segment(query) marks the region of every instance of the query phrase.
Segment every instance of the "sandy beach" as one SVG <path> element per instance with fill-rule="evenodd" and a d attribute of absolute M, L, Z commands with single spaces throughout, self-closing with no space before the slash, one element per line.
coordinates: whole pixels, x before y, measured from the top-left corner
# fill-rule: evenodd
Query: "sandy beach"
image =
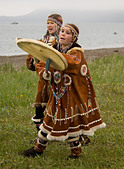
<path fill-rule="evenodd" d="M 87 62 L 93 61 L 94 59 L 98 58 L 107 57 L 111 55 L 120 55 L 124 56 L 124 47 L 120 47 L 122 48 L 104 48 L 100 49 L 86 50 L 85 49 L 84 54 L 86 58 Z M 27 55 L 16 55 L 12 56 L 0 56 L 0 65 L 5 65 L 3 64 L 11 62 L 10 63 L 14 66 L 12 67 L 19 68 L 21 66 L 26 64 L 26 59 Z"/>

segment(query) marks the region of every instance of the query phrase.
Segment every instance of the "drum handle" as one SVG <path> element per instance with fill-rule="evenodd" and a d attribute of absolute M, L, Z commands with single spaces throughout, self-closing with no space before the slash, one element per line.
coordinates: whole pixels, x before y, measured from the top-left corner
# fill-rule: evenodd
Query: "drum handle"
<path fill-rule="evenodd" d="M 46 70 L 49 71 L 49 69 L 51 61 L 49 58 L 47 58 L 45 66 Z"/>

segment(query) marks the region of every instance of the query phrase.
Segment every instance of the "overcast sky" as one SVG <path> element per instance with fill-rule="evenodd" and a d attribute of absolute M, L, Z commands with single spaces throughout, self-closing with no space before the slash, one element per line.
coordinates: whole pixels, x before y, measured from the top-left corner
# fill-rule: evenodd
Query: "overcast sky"
<path fill-rule="evenodd" d="M 54 11 L 56 9 L 69 9 L 92 10 L 124 10 L 124 0 L 0 0 L 0 16 L 13 16 L 24 15 L 29 13 L 35 10 L 40 9 L 50 9 Z"/>

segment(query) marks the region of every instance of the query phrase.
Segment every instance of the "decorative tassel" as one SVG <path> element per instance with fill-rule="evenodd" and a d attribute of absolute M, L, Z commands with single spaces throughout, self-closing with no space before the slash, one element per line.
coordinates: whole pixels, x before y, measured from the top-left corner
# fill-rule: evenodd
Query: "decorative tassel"
<path fill-rule="evenodd" d="M 46 85 L 45 83 L 42 91 L 42 95 L 41 93 L 42 97 L 43 97 L 46 86 Z"/>
<path fill-rule="evenodd" d="M 54 113 L 54 118 L 56 118 L 57 117 L 58 109 L 57 107 L 55 114 Z"/>
<path fill-rule="evenodd" d="M 92 106 L 91 99 L 88 99 L 88 108 L 91 108 Z"/>
<path fill-rule="evenodd" d="M 54 123 L 55 125 L 57 121 L 57 120 L 55 118 Z"/>
<path fill-rule="evenodd" d="M 53 121 L 55 125 L 56 123 L 57 119 L 56 121 L 58 110 L 58 108 L 56 108 L 56 111 L 53 117 Z"/>
<path fill-rule="evenodd" d="M 54 120 L 54 116 L 52 111 L 52 107 L 50 103 L 50 110 L 52 118 L 52 122 Z"/>
<path fill-rule="evenodd" d="M 88 108 L 86 102 L 85 104 L 86 108 L 86 112 L 88 112 Z M 88 119 L 89 115 L 88 114 L 85 115 Z"/>
<path fill-rule="evenodd" d="M 73 122 L 73 107 L 71 107 L 71 122 Z"/>
<path fill-rule="evenodd" d="M 60 127 L 61 125 L 61 108 L 60 110 Z"/>
<path fill-rule="evenodd" d="M 75 116 L 76 114 L 75 118 L 77 121 L 78 117 L 78 107 L 79 106 L 75 105 Z"/>
<path fill-rule="evenodd" d="M 84 114 L 85 111 L 84 108 L 82 104 L 80 104 L 80 105 Z"/>
<path fill-rule="evenodd" d="M 75 107 L 75 114 L 78 114 L 78 108 L 76 104 Z"/>
<path fill-rule="evenodd" d="M 68 114 L 67 113 L 67 109 L 65 107 L 65 125 L 67 122 L 67 118 Z"/>
<path fill-rule="evenodd" d="M 95 112 L 93 110 L 91 114 L 94 115 L 95 115 Z"/>

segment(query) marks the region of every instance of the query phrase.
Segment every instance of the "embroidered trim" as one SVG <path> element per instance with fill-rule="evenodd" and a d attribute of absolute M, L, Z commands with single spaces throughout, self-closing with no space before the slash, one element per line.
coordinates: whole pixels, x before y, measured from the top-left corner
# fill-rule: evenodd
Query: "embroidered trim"
<path fill-rule="evenodd" d="M 70 25 L 67 24 L 63 26 L 66 27 L 66 26 L 69 27 L 76 37 L 78 37 L 78 32 Z"/>
<path fill-rule="evenodd" d="M 80 61 L 81 61 L 81 59 L 77 59 L 77 56 L 72 55 L 68 55 L 75 58 L 75 60 Z"/>
<path fill-rule="evenodd" d="M 55 71 L 57 72 L 54 72 L 54 81 L 57 85 L 61 80 L 61 75 L 59 71 Z"/>
<path fill-rule="evenodd" d="M 58 100 L 62 98 L 65 93 L 67 89 L 67 87 L 66 86 L 60 89 L 62 92 L 60 94 L 56 94 L 52 87 L 52 84 L 50 82 L 50 87 L 53 93 L 54 97 Z"/>
<path fill-rule="evenodd" d="M 42 131 L 45 131 L 47 134 L 48 132 L 47 139 L 53 141 L 51 140 L 64 141 L 70 137 L 76 137 L 83 134 L 86 135 L 93 136 L 95 131 L 98 129 L 106 127 L 106 124 L 104 123 L 102 123 L 98 125 L 93 127 L 89 130 L 86 130 L 82 129 L 78 131 L 72 132 L 68 132 L 66 136 L 62 135 L 63 136 L 53 136 L 50 134 L 51 132 L 43 127 L 42 126 Z"/>
<path fill-rule="evenodd" d="M 84 63 L 81 67 L 81 70 L 80 71 L 82 76 L 86 76 L 87 72 L 87 67 Z"/>
<path fill-rule="evenodd" d="M 51 80 L 51 72 L 48 71 L 48 74 L 46 73 L 46 71 L 43 72 L 43 77 L 46 80 L 50 81 Z M 48 75 L 49 74 L 49 75 Z"/>
<path fill-rule="evenodd" d="M 63 78 L 64 76 L 64 85 L 67 86 L 71 85 L 72 81 L 71 77 L 67 74 L 64 74 Z"/>
<path fill-rule="evenodd" d="M 80 113 L 70 116 L 72 117 L 68 117 L 65 119 L 66 118 L 58 119 L 56 118 L 57 121 L 69 120 L 70 118 L 72 121 L 70 122 L 73 122 L 73 120 L 72 119 L 77 116 L 85 116 L 94 111 L 98 109 L 97 107 L 93 109 L 92 109 L 85 113 L 79 114 Z M 52 118 L 55 117 L 49 114 L 47 109 L 44 111 L 46 111 L 48 116 Z M 73 107 L 71 107 L 71 112 L 73 115 Z"/>
<path fill-rule="evenodd" d="M 62 25 L 60 22 L 53 18 L 49 17 L 47 21 L 48 22 L 49 21 L 53 21 L 54 22 L 61 27 Z"/>
<path fill-rule="evenodd" d="M 81 126 L 88 127 L 93 124 L 98 122 L 101 121 L 101 117 L 100 119 L 94 121 L 86 125 L 81 124 L 83 125 L 79 125 L 75 127 L 69 127 L 68 130 L 58 131 L 53 131 L 52 129 L 51 133 L 67 133 L 69 130 L 74 129 L 80 128 Z M 46 124 L 44 121 L 44 125 L 48 128 L 53 129 L 53 128 L 47 125 Z M 103 124 L 103 128 L 104 127 L 107 125 L 105 123 L 101 123 Z M 99 124 L 99 125 L 92 127 L 94 128 L 102 124 Z M 89 129 L 92 130 L 92 129 L 93 128 Z M 82 130 L 84 129 L 79 129 Z"/>

